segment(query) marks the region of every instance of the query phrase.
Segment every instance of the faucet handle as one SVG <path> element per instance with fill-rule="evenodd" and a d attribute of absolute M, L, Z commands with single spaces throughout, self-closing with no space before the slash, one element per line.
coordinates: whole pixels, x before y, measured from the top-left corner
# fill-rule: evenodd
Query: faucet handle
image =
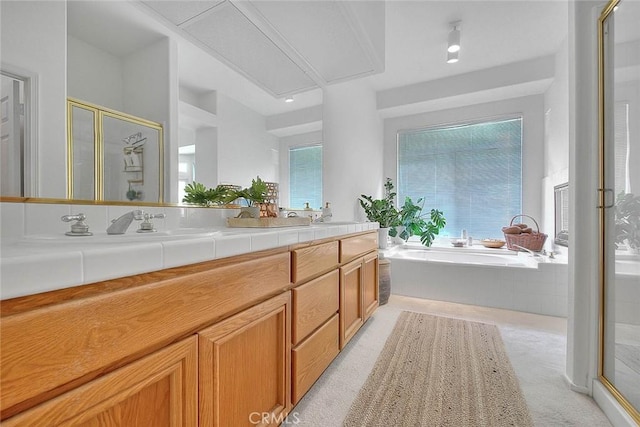
<path fill-rule="evenodd" d="M 163 213 L 153 214 L 149 214 L 145 213 L 144 215 L 144 219 L 146 220 L 155 219 L 155 218 L 160 219 L 164 218 L 167 216 Z"/>
<path fill-rule="evenodd" d="M 84 221 L 86 218 L 85 214 L 81 213 L 77 214 L 69 215 L 65 215 L 60 218 L 63 222 L 78 221 Z"/>
<path fill-rule="evenodd" d="M 72 236 L 90 236 L 94 233 L 89 232 L 89 226 L 84 222 L 86 218 L 84 213 L 78 213 L 80 214 L 69 215 L 65 215 L 61 217 L 62 222 L 66 222 L 77 221 L 71 225 L 71 230 L 65 233 L 65 235 Z"/>
<path fill-rule="evenodd" d="M 136 231 L 139 233 L 155 232 L 157 231 L 154 226 L 151 220 L 157 218 L 159 219 L 167 217 L 164 213 L 154 214 L 144 213 L 143 215 L 144 221 L 140 225 L 139 229 Z"/>

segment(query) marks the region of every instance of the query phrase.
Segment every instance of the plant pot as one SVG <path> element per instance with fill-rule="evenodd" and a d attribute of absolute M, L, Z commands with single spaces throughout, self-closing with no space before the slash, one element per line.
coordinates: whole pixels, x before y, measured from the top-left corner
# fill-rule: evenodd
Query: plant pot
<path fill-rule="evenodd" d="M 379 228 L 378 231 L 378 237 L 379 247 L 380 249 L 384 249 L 388 247 L 388 237 L 389 228 Z"/>
<path fill-rule="evenodd" d="M 391 280 L 390 263 L 388 259 L 381 258 L 379 261 L 379 304 L 383 305 L 387 303 L 390 295 Z"/>
<path fill-rule="evenodd" d="M 250 206 L 248 207 L 241 207 L 241 214 L 242 212 L 246 212 L 248 213 L 250 218 L 259 218 L 260 216 L 260 207 L 258 206 Z"/>

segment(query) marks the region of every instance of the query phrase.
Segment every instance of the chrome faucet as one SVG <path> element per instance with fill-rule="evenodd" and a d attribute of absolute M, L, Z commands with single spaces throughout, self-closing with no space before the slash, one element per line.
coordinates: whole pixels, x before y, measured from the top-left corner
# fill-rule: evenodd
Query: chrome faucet
<path fill-rule="evenodd" d="M 86 217 L 83 213 L 72 215 L 65 215 L 61 217 L 62 222 L 66 222 L 77 221 L 71 225 L 71 230 L 66 232 L 65 235 L 70 236 L 90 236 L 94 233 L 90 233 L 88 224 L 85 223 Z"/>
<path fill-rule="evenodd" d="M 521 247 L 523 246 L 515 245 L 515 244 L 511 246 L 513 246 L 529 253 L 534 257 L 538 257 L 541 255 L 527 248 Z"/>
<path fill-rule="evenodd" d="M 137 220 L 142 220 L 144 215 L 142 210 L 134 210 L 124 214 L 118 218 L 113 220 L 111 225 L 107 229 L 107 234 L 113 235 L 114 234 L 124 234 L 134 219 Z"/>

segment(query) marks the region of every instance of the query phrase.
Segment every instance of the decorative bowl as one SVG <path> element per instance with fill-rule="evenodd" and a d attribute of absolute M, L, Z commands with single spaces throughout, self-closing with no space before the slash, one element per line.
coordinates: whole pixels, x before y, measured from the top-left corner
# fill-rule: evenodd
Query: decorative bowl
<path fill-rule="evenodd" d="M 496 239 L 484 239 L 480 241 L 483 246 L 487 248 L 500 248 L 504 246 L 506 242 L 504 240 Z"/>
<path fill-rule="evenodd" d="M 466 240 L 458 239 L 451 239 L 451 245 L 454 247 L 464 247 L 466 243 Z"/>

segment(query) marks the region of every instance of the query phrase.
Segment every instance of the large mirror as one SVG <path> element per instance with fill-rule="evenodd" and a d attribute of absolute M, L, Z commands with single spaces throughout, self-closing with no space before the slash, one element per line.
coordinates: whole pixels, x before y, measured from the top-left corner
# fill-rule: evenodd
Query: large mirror
<path fill-rule="evenodd" d="M 600 380 L 609 388 L 636 421 L 640 422 L 640 326 L 640 225 L 640 25 L 640 3 L 627 0 L 614 0 L 607 5 L 599 21 L 600 63 L 600 84 L 601 188 L 602 260 L 602 323 Z"/>
<path fill-rule="evenodd" d="M 69 99 L 68 104 L 68 172 L 68 196 L 73 199 L 163 203 L 163 128 L 161 124 L 76 100 Z"/>
<path fill-rule="evenodd" d="M 227 61 L 211 54 L 153 8 L 166 7 L 175 12 L 199 14 L 198 8 L 224 7 L 231 11 L 231 2 L 45 1 L 1 1 L 1 70 L 14 69 L 25 70 L 25 75 L 34 76 L 39 85 L 38 100 L 25 99 L 26 108 L 36 108 L 36 130 L 22 146 L 37 147 L 32 156 L 16 145 L 2 152 L 2 183 L 7 173 L 17 178 L 5 180 L 11 189 L 3 187 L 0 196 L 23 196 L 55 199 L 100 200 L 122 203 L 136 203 L 156 200 L 171 204 L 180 203 L 185 183 L 195 180 L 209 186 L 220 184 L 248 185 L 258 174 L 264 181 L 286 182 L 281 146 L 296 145 L 295 140 L 308 141 L 310 133 L 321 134 L 322 89 L 301 87 L 294 93 L 295 103 L 284 103 L 284 96 L 270 92 Z M 163 188 L 157 196 L 150 189 L 138 190 L 132 178 L 119 182 L 114 193 L 102 186 L 94 172 L 96 167 L 104 167 L 101 176 L 106 180 L 110 173 L 123 174 L 123 154 L 120 149 L 112 162 L 106 158 L 102 165 L 96 163 L 95 147 L 79 142 L 67 151 L 67 136 L 78 134 L 89 141 L 96 137 L 89 110 L 74 109 L 72 122 L 64 106 L 68 97 L 160 124 L 164 143 L 161 164 Z M 270 69 L 269 74 L 281 78 L 287 75 L 283 63 L 282 70 Z M 28 168 L 34 168 L 34 183 L 29 182 Z M 16 172 L 20 155 L 23 159 L 22 173 Z M 73 166 L 73 176 L 68 180 L 68 162 Z M 127 136 L 135 135 L 140 131 L 132 128 Z M 145 175 L 149 162 L 144 157 Z M 279 188 L 286 191 L 286 183 Z"/>

